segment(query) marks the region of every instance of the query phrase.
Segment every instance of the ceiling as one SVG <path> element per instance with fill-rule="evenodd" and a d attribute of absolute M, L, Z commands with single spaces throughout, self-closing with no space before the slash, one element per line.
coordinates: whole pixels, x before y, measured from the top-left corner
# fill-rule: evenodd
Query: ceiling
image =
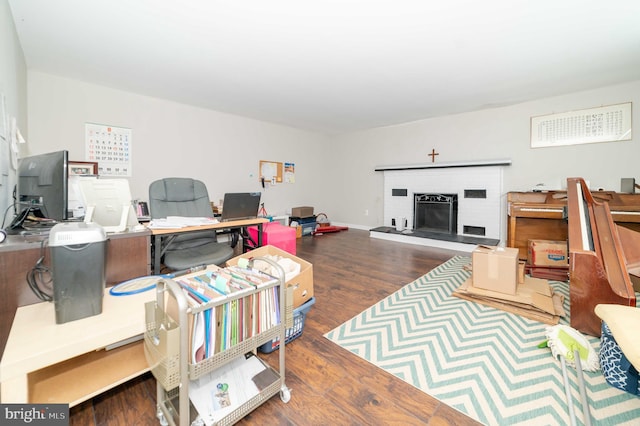
<path fill-rule="evenodd" d="M 640 79 L 640 0 L 437 0 L 226 0 L 9 0 L 27 68 L 122 90 L 323 133 L 334 134 L 517 103 Z"/>

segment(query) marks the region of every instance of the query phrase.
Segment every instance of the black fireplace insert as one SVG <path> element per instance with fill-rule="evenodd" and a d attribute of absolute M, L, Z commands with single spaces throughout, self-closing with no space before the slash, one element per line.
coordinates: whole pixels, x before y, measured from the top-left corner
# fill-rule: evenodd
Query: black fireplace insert
<path fill-rule="evenodd" d="M 457 234 L 458 198 L 457 194 L 423 193 L 414 193 L 414 230 L 418 230 L 453 234 Z"/>

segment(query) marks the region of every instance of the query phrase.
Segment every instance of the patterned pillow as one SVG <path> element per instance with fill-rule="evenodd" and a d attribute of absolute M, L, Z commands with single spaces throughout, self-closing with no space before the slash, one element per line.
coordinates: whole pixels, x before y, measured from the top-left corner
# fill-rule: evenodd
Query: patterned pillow
<path fill-rule="evenodd" d="M 610 329 L 603 320 L 602 327 L 600 352 L 599 355 L 601 368 L 605 379 L 611 386 L 636 395 L 640 395 L 640 376 L 635 368 L 625 356 L 612 334 Z"/>

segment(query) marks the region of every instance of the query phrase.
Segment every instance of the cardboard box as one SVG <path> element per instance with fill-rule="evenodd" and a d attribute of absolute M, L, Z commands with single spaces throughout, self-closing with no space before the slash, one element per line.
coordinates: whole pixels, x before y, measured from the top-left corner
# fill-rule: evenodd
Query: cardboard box
<path fill-rule="evenodd" d="M 312 298 L 314 294 L 313 287 L 313 269 L 312 264 L 281 249 L 271 245 L 267 245 L 255 249 L 235 257 L 225 262 L 229 266 L 238 264 L 238 259 L 243 258 L 248 259 L 261 256 L 278 258 L 278 256 L 289 259 L 300 265 L 300 272 L 296 275 L 286 280 L 287 287 L 294 287 L 293 296 L 293 309 L 297 308 Z"/>
<path fill-rule="evenodd" d="M 517 314 L 530 319 L 552 325 L 558 324 L 561 317 L 566 315 L 563 306 L 563 297 L 560 293 L 554 292 L 547 280 L 525 276 L 524 283 L 517 286 L 517 294 L 513 295 L 473 287 L 471 278 L 466 281 L 457 289 L 453 292 L 454 296 L 467 300 L 479 303 L 509 312 Z"/>
<path fill-rule="evenodd" d="M 523 261 L 518 261 L 518 281 L 517 279 L 518 284 L 523 284 L 525 280 L 525 262 Z"/>
<path fill-rule="evenodd" d="M 566 241 L 534 240 L 529 240 L 528 249 L 528 264 L 535 266 L 553 266 L 564 267 L 568 266 L 568 245 Z"/>
<path fill-rule="evenodd" d="M 293 217 L 304 218 L 309 217 L 314 215 L 314 207 L 307 206 L 303 206 L 301 207 L 296 207 L 292 208 L 291 212 L 291 216 Z"/>
<path fill-rule="evenodd" d="M 472 252 L 472 278 L 473 286 L 479 288 L 512 295 L 516 294 L 518 279 L 518 255 L 519 251 L 517 248 L 480 246 Z"/>

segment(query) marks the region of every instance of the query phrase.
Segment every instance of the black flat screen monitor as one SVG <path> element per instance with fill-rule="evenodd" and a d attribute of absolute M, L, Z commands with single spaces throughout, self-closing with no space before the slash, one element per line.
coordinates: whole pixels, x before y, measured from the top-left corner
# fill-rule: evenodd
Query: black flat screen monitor
<path fill-rule="evenodd" d="M 31 211 L 34 215 L 57 221 L 63 221 L 68 219 L 68 150 L 30 156 L 20 159 L 18 170 L 17 197 L 17 211 L 25 213 L 25 209 Z"/>
<path fill-rule="evenodd" d="M 221 222 L 256 218 L 258 213 L 261 194 L 260 192 L 253 192 L 249 193 L 225 193 L 224 198 Z"/>

